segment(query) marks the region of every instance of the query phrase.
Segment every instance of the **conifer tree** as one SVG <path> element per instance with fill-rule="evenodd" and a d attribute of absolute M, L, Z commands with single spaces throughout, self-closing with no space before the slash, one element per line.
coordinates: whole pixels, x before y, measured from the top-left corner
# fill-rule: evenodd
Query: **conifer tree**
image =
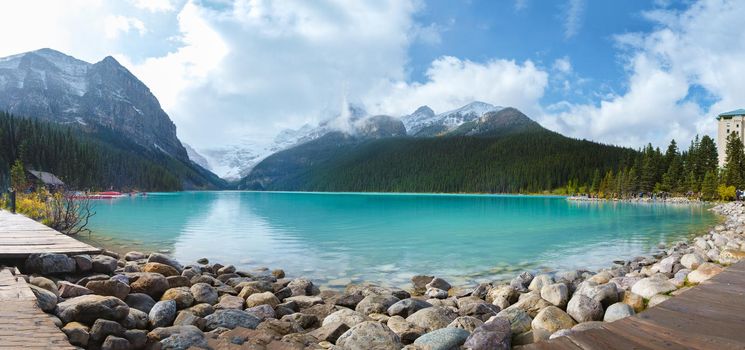
<path fill-rule="evenodd" d="M 717 194 L 718 183 L 716 174 L 712 171 L 708 171 L 704 177 L 701 188 L 702 197 L 706 200 L 711 200 L 716 198 Z"/>
<path fill-rule="evenodd" d="M 743 149 L 744 147 L 742 142 L 736 133 L 732 133 L 727 137 L 726 158 L 726 163 L 724 169 L 724 183 L 728 186 L 734 186 L 738 189 L 741 189 L 745 187 L 745 154 Z"/>

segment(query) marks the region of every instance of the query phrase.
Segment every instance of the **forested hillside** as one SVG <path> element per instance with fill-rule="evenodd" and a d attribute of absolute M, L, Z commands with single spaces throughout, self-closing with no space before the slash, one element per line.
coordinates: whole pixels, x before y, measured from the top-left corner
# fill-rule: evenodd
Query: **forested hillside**
<path fill-rule="evenodd" d="M 72 188 L 83 190 L 102 190 L 112 188 L 119 190 L 170 191 L 186 188 L 219 188 L 225 186 L 224 182 L 212 174 L 194 165 L 184 163 L 164 153 L 146 149 L 110 130 L 102 128 L 95 133 L 86 133 L 78 129 L 34 119 L 28 119 L 16 117 L 0 111 L 0 185 L 7 189 L 10 167 L 15 160 L 20 159 L 26 168 L 51 172 L 58 176 Z"/>

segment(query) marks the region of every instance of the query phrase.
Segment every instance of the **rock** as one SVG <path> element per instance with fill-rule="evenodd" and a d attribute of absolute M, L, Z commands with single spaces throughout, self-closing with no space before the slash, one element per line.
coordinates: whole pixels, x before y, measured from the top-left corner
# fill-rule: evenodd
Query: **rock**
<path fill-rule="evenodd" d="M 118 266 L 117 259 L 106 255 L 97 255 L 92 258 L 92 270 L 95 272 L 102 273 L 110 275 L 114 273 Z"/>
<path fill-rule="evenodd" d="M 168 265 L 174 268 L 179 271 L 183 271 L 183 266 L 175 260 L 168 256 L 160 253 L 151 253 L 147 260 L 148 264 L 153 262 Z"/>
<path fill-rule="evenodd" d="M 632 292 L 641 296 L 644 298 L 650 298 L 656 294 L 666 293 L 675 290 L 676 288 L 672 283 L 665 279 L 660 277 L 649 277 L 641 280 L 634 284 L 631 290 Z"/>
<path fill-rule="evenodd" d="M 191 285 L 189 279 L 183 276 L 167 276 L 166 279 L 169 285 L 169 288 L 186 287 L 190 287 Z"/>
<path fill-rule="evenodd" d="M 456 319 L 458 315 L 453 311 L 448 308 L 440 306 L 433 306 L 433 307 L 422 309 L 418 311 L 406 318 L 407 321 L 426 330 L 428 332 L 438 329 L 447 327 L 450 323 Z"/>
<path fill-rule="evenodd" d="M 87 346 L 90 336 L 89 327 L 81 323 L 77 322 L 70 322 L 63 327 L 62 331 L 67 335 L 68 339 L 72 345 L 83 347 Z"/>
<path fill-rule="evenodd" d="M 171 327 L 159 328 L 150 332 L 147 336 L 149 340 L 160 341 L 160 349 L 191 349 L 195 348 L 200 349 L 204 349 L 208 348 L 207 341 L 203 332 L 194 326 L 173 326 Z"/>
<path fill-rule="evenodd" d="M 448 282 L 441 278 L 437 277 L 434 277 L 430 282 L 425 285 L 426 288 L 434 288 L 443 290 L 447 291 L 453 287 L 448 283 Z"/>
<path fill-rule="evenodd" d="M 418 338 L 427 331 L 423 328 L 415 325 L 411 323 L 406 321 L 403 317 L 399 316 L 391 316 L 387 322 L 387 326 L 395 333 L 399 336 L 403 344 L 411 344 Z"/>
<path fill-rule="evenodd" d="M 434 276 L 422 275 L 415 275 L 411 279 L 413 286 L 413 291 L 415 295 L 423 295 L 427 289 L 426 285 L 430 283 L 434 278 Z"/>
<path fill-rule="evenodd" d="M 549 340 L 551 340 L 560 337 L 569 335 L 574 332 L 570 329 L 562 329 L 558 331 L 550 335 Z"/>
<path fill-rule="evenodd" d="M 210 314 L 214 313 L 214 308 L 212 305 L 205 303 L 200 303 L 202 304 L 197 304 L 187 309 L 186 310 L 192 313 L 197 316 L 201 317 L 205 317 Z"/>
<path fill-rule="evenodd" d="M 603 309 L 601 303 L 584 295 L 581 295 L 576 293 L 570 300 L 567 305 L 567 312 L 576 322 L 598 321 L 603 319 Z"/>
<path fill-rule="evenodd" d="M 323 325 L 340 322 L 345 324 L 351 328 L 358 324 L 370 320 L 366 315 L 356 311 L 344 308 L 335 312 L 334 312 L 323 319 Z"/>
<path fill-rule="evenodd" d="M 153 298 L 146 294 L 142 293 L 132 293 L 127 295 L 124 301 L 130 308 L 134 308 L 143 312 L 149 313 L 151 309 L 155 304 L 156 302 Z"/>
<path fill-rule="evenodd" d="M 683 266 L 687 268 L 687 269 L 694 270 L 699 266 L 705 262 L 707 260 L 698 254 L 694 253 L 690 253 L 682 256 L 680 262 Z"/>
<path fill-rule="evenodd" d="M 146 259 L 147 255 L 143 253 L 136 251 L 130 251 L 125 254 L 124 259 L 126 261 L 135 261 L 139 260 Z"/>
<path fill-rule="evenodd" d="M 482 320 L 483 321 L 487 320 L 491 317 L 496 315 L 500 311 L 499 307 L 485 302 L 483 300 L 477 299 L 480 302 L 473 302 L 464 304 L 459 307 L 459 314 L 462 316 L 472 316 Z"/>
<path fill-rule="evenodd" d="M 565 307 L 568 301 L 569 295 L 569 291 L 566 285 L 562 283 L 555 283 L 553 284 L 545 285 L 541 288 L 540 293 L 541 298 L 558 307 Z"/>
<path fill-rule="evenodd" d="M 687 278 L 690 283 L 700 283 L 707 280 L 723 271 L 722 267 L 716 264 L 712 263 L 703 263 L 695 270 L 688 274 Z M 663 291 L 659 293 L 664 293 Z"/>
<path fill-rule="evenodd" d="M 127 339 L 111 335 L 106 338 L 101 347 L 102 350 L 130 350 L 130 344 Z"/>
<path fill-rule="evenodd" d="M 205 265 L 209 264 L 209 262 L 208 258 L 203 258 L 205 257 L 201 258 L 195 261 L 199 264 L 201 264 Z"/>
<path fill-rule="evenodd" d="M 262 305 L 268 305 L 272 307 L 276 307 L 280 302 L 278 298 L 274 294 L 270 292 L 264 292 L 262 293 L 256 293 L 251 295 L 246 298 L 246 306 L 250 308 L 255 306 Z"/>
<path fill-rule="evenodd" d="M 173 276 L 179 276 L 180 272 L 173 267 L 168 265 L 155 262 L 149 262 L 142 267 L 142 271 L 145 272 L 158 273 L 166 277 Z"/>
<path fill-rule="evenodd" d="M 338 338 L 345 332 L 351 328 L 344 323 L 338 322 L 327 324 L 309 333 L 310 335 L 314 337 L 320 341 L 327 341 L 332 343 L 336 343 Z"/>
<path fill-rule="evenodd" d="M 745 257 L 745 251 L 742 251 L 738 249 L 725 249 L 720 252 L 719 258 L 720 262 L 731 264 L 737 262 Z"/>
<path fill-rule="evenodd" d="M 297 324 L 301 327 L 307 329 L 316 327 L 319 320 L 317 316 L 309 314 L 299 313 L 294 313 L 294 314 L 283 316 L 281 320 L 284 321 L 291 322 Z M 325 321 L 324 325 L 332 323 L 330 319 L 327 323 L 325 318 L 324 321 Z"/>
<path fill-rule="evenodd" d="M 272 275 L 276 278 L 278 279 L 285 278 L 285 271 L 282 269 L 276 269 L 272 270 Z"/>
<path fill-rule="evenodd" d="M 441 328 L 425 334 L 421 336 L 414 341 L 414 344 L 423 346 L 428 349 L 435 350 L 442 350 L 459 349 L 470 335 L 468 331 L 458 328 Z"/>
<path fill-rule="evenodd" d="M 554 283 L 554 280 L 552 276 L 545 274 L 540 274 L 534 277 L 528 286 L 528 290 L 533 291 L 540 291 L 544 285 L 549 285 Z"/>
<path fill-rule="evenodd" d="M 145 347 L 147 340 L 147 331 L 137 329 L 139 330 L 129 330 L 125 331 L 124 338 L 128 340 L 132 349 L 141 349 Z"/>
<path fill-rule="evenodd" d="M 94 342 L 101 342 L 105 339 L 110 335 L 119 336 L 123 336 L 125 331 L 124 327 L 118 323 L 110 320 L 99 319 L 98 318 L 90 329 L 90 340 Z"/>
<path fill-rule="evenodd" d="M 240 297 L 226 294 L 220 297 L 218 303 L 213 307 L 216 309 L 237 309 L 242 310 L 245 306 L 245 300 Z M 264 305 L 271 308 L 273 308 L 268 305 Z"/>
<path fill-rule="evenodd" d="M 105 281 L 91 281 L 86 284 L 86 288 L 90 290 L 94 293 L 100 295 L 109 296 L 113 296 L 123 300 L 126 298 L 130 291 L 130 286 L 120 281 L 116 280 L 107 280 Z"/>
<path fill-rule="evenodd" d="M 509 321 L 512 334 L 519 334 L 524 333 L 530 330 L 532 326 L 532 319 L 527 312 L 521 309 L 517 308 L 508 308 L 501 311 L 496 316 L 505 318 Z"/>
<path fill-rule="evenodd" d="M 618 302 L 618 291 L 616 285 L 617 284 L 609 283 L 607 284 L 597 285 L 593 286 L 579 287 L 582 289 L 575 292 L 582 294 L 591 298 L 601 303 L 604 308 L 614 303 Z"/>
<path fill-rule="evenodd" d="M 609 306 L 606 310 L 604 316 L 603 321 L 607 322 L 611 322 L 630 316 L 634 315 L 635 313 L 634 309 L 629 305 L 625 303 L 619 302 Z"/>
<path fill-rule="evenodd" d="M 177 305 L 176 301 L 172 300 L 164 300 L 156 303 L 150 311 L 148 315 L 150 327 L 152 328 L 165 327 L 173 324 L 173 322 L 176 316 L 177 309 Z"/>
<path fill-rule="evenodd" d="M 440 299 L 444 299 L 448 297 L 448 293 L 446 290 L 435 288 L 427 288 L 425 295 L 426 296 L 430 298 Z"/>
<path fill-rule="evenodd" d="M 447 327 L 461 328 L 469 332 L 473 332 L 477 327 L 481 326 L 484 322 L 477 318 L 470 316 L 460 316 L 450 323 Z"/>
<path fill-rule="evenodd" d="M 37 300 L 37 304 L 42 311 L 49 313 L 54 311 L 57 305 L 58 297 L 53 293 L 45 289 L 39 287 L 35 285 L 28 285 L 31 289 Z"/>
<path fill-rule="evenodd" d="M 608 272 L 607 271 L 603 271 L 594 275 L 588 279 L 588 280 L 598 284 L 603 284 L 608 283 L 613 276 Z"/>
<path fill-rule="evenodd" d="M 205 283 L 197 283 L 192 285 L 190 289 L 192 295 L 193 295 L 195 303 L 206 303 L 212 305 L 216 304 L 218 301 L 218 295 L 217 290 L 213 287 Z"/>
<path fill-rule="evenodd" d="M 84 255 L 76 255 L 72 257 L 75 261 L 77 270 L 80 272 L 86 272 L 92 270 L 93 268 L 92 258 L 88 255 L 82 254 Z"/>
<path fill-rule="evenodd" d="M 131 293 L 143 293 L 148 295 L 158 300 L 169 287 L 167 280 L 163 275 L 156 273 L 141 273 L 138 279 L 130 284 Z"/>
<path fill-rule="evenodd" d="M 89 295 L 85 295 L 66 300 L 57 305 L 56 315 L 65 323 L 76 321 L 89 325 L 93 323 L 96 319 L 102 319 L 118 321 L 122 320 L 128 316 L 129 308 L 124 302 L 117 298 L 109 296 Z"/>
<path fill-rule="evenodd" d="M 25 273 L 38 273 L 44 275 L 66 273 L 75 273 L 76 264 L 74 259 L 70 258 L 63 254 L 54 254 L 42 253 L 40 254 L 32 254 L 25 260 Z"/>
<path fill-rule="evenodd" d="M 385 325 L 372 321 L 366 321 L 352 327 L 338 338 L 336 345 L 343 349 L 356 349 L 397 350 L 402 348 L 402 344 L 398 335 Z"/>
<path fill-rule="evenodd" d="M 518 308 L 523 310 L 527 312 L 529 316 L 534 317 L 540 310 L 544 308 L 553 305 L 547 301 L 543 299 L 537 294 L 525 294 L 525 297 L 524 297 L 514 304 L 508 307 L 507 309 L 514 308 Z"/>
<path fill-rule="evenodd" d="M 622 302 L 630 306 L 636 313 L 640 312 L 644 310 L 644 301 L 642 297 L 632 292 L 628 291 L 624 293 L 624 297 Z"/>
<path fill-rule="evenodd" d="M 374 313 L 383 313 L 387 312 L 387 309 L 400 300 L 392 295 L 368 295 L 356 306 L 355 310 L 363 314 L 368 315 Z"/>
<path fill-rule="evenodd" d="M 671 298 L 671 297 L 672 296 L 659 294 L 654 296 L 649 299 L 647 307 L 651 308 L 657 305 L 662 302 Z"/>
<path fill-rule="evenodd" d="M 259 325 L 260 321 L 257 317 L 241 310 L 227 309 L 223 310 L 217 310 L 212 314 L 205 317 L 206 323 L 206 329 L 213 330 L 219 327 L 224 327 L 230 329 L 232 329 L 240 326 L 245 328 L 254 329 Z"/>
<path fill-rule="evenodd" d="M 60 281 L 58 285 L 59 296 L 65 299 L 77 297 L 79 296 L 93 294 L 91 290 L 82 286 L 65 281 Z"/>
<path fill-rule="evenodd" d="M 313 283 L 310 280 L 302 278 L 292 280 L 289 284 L 288 282 L 287 288 L 291 290 L 291 296 L 300 296 L 313 295 L 314 287 Z"/>
<path fill-rule="evenodd" d="M 532 281 L 534 277 L 531 273 L 527 272 L 523 272 L 514 278 L 510 282 L 510 286 L 514 288 L 518 292 L 526 292 L 528 291 L 527 287 Z"/>
<path fill-rule="evenodd" d="M 125 319 L 119 322 L 126 328 L 131 329 L 147 329 L 149 321 L 148 314 L 134 308 L 130 308 L 128 315 Z"/>
<path fill-rule="evenodd" d="M 44 277 L 38 276 L 31 276 L 29 282 L 30 284 L 46 290 L 52 293 L 56 296 L 59 296 L 59 291 L 57 285 L 51 280 Z"/>
<path fill-rule="evenodd" d="M 353 293 L 347 293 L 339 297 L 335 300 L 335 304 L 341 306 L 354 309 L 359 302 L 366 297 L 360 292 Z"/>
<path fill-rule="evenodd" d="M 493 350 L 510 349 L 511 345 L 511 335 L 512 337 L 510 323 L 506 318 L 495 316 L 476 329 L 471 334 L 464 343 L 464 347 L 473 350 Z"/>
<path fill-rule="evenodd" d="M 165 291 L 165 292 L 161 298 L 161 301 L 168 300 L 173 300 L 176 304 L 176 308 L 180 310 L 190 307 L 194 302 L 194 297 L 188 287 L 178 287 L 176 288 L 171 288 Z"/>
<path fill-rule="evenodd" d="M 319 304 L 323 304 L 323 299 L 319 297 L 315 296 L 296 296 L 292 297 L 286 298 L 283 300 L 286 302 L 294 302 L 302 309 L 306 309 Z"/>
<path fill-rule="evenodd" d="M 236 270 L 235 266 L 231 265 L 228 265 L 218 269 L 217 273 L 218 275 L 234 273 L 236 272 Z"/>
<path fill-rule="evenodd" d="M 257 317 L 262 321 L 269 318 L 276 318 L 276 314 L 274 310 L 271 306 L 265 304 L 245 309 L 244 311 Z M 235 309 L 237 308 L 232 308 Z"/>
<path fill-rule="evenodd" d="M 418 311 L 425 308 L 432 307 L 432 305 L 425 301 L 417 299 L 408 298 L 399 301 L 390 306 L 387 310 L 388 315 L 393 316 L 397 315 L 401 316 L 405 318 Z"/>
<path fill-rule="evenodd" d="M 488 302 L 500 307 L 500 309 L 505 309 L 517 301 L 518 297 L 517 293 L 513 287 L 508 285 L 503 285 L 501 286 L 495 287 L 488 291 L 485 300 Z"/>
<path fill-rule="evenodd" d="M 532 322 L 532 328 L 535 332 L 536 329 L 544 330 L 550 333 L 553 333 L 562 329 L 569 329 L 576 324 L 570 315 L 555 306 L 549 306 L 539 312 Z"/>

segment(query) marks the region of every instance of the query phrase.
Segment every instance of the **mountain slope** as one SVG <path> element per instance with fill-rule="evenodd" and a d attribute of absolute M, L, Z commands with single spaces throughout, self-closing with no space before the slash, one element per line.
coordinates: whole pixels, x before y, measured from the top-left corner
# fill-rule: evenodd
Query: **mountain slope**
<path fill-rule="evenodd" d="M 479 118 L 486 113 L 500 111 L 501 107 L 491 105 L 483 102 L 475 101 L 457 109 L 439 114 L 435 114 L 433 110 L 427 106 L 423 106 L 417 109 L 414 113 L 402 117 L 401 119 L 405 126 L 408 134 L 412 136 L 425 137 L 438 136 L 451 131 L 465 123 L 471 122 Z"/>
<path fill-rule="evenodd" d="M 535 192 L 564 186 L 570 180 L 584 182 L 591 180 L 596 168 L 602 171 L 616 167 L 635 154 L 633 150 L 569 138 L 545 129 L 515 109 L 509 108 L 495 112 L 490 112 L 470 124 L 466 123 L 441 137 L 394 137 L 357 141 L 337 135 L 325 137 L 272 155 L 256 166 L 249 176 L 243 179 L 240 184 L 243 188 L 270 190 L 336 191 L 426 192 Z"/>
<path fill-rule="evenodd" d="M 92 64 L 50 49 L 42 49 L 0 59 L 0 111 L 6 111 L 14 115 L 38 119 L 75 127 L 108 142 L 127 144 L 127 148 L 131 150 L 133 144 L 153 155 L 160 153 L 153 160 L 176 170 L 185 188 L 220 188 L 225 184 L 208 171 L 190 161 L 186 151 L 176 135 L 176 127 L 162 108 L 156 98 L 145 85 L 112 57 L 106 57 L 102 61 Z"/>

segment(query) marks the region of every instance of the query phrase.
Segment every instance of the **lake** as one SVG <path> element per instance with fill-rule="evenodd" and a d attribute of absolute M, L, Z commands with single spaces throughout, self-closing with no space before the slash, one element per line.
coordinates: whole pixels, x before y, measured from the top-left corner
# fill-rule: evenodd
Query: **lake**
<path fill-rule="evenodd" d="M 327 287 L 340 287 L 350 282 L 372 281 L 385 285 L 404 286 L 414 274 L 432 274 L 443 277 L 455 285 L 510 278 L 522 270 L 554 271 L 581 268 L 595 269 L 610 266 L 614 260 L 652 253 L 659 243 L 668 243 L 700 233 L 716 222 L 717 218 L 702 205 L 689 205 L 567 201 L 564 197 L 503 195 L 377 194 L 339 193 L 233 192 L 208 192 L 153 193 L 146 196 L 95 202 L 95 214 L 91 223 L 92 235 L 84 240 L 118 251 L 132 250 L 149 251 L 165 250 L 185 264 L 201 257 L 246 269 L 264 266 L 284 269 L 290 277 L 305 276 Z"/>

